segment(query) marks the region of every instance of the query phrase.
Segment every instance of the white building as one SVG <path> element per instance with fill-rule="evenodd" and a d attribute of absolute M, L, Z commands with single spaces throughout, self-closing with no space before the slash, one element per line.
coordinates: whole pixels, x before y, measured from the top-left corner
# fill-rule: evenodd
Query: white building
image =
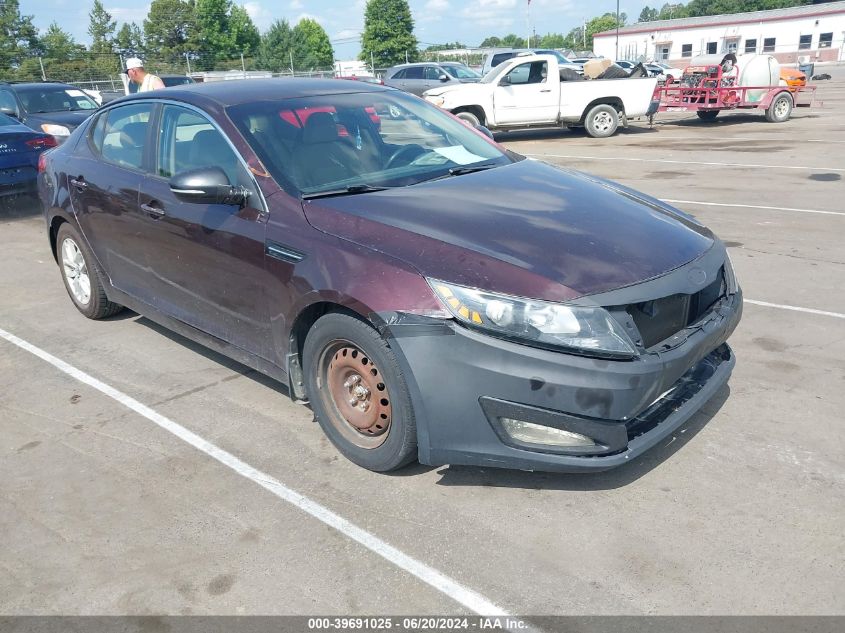
<path fill-rule="evenodd" d="M 805 56 L 809 62 L 845 61 L 845 1 L 726 15 L 685 18 L 639 23 L 620 28 L 618 34 L 618 59 L 652 59 L 683 67 L 689 64 L 690 58 L 703 54 L 740 53 L 765 53 L 773 55 L 782 63 L 794 63 Z M 612 59 L 617 59 L 616 30 L 594 34 L 594 50 L 596 54 Z"/>

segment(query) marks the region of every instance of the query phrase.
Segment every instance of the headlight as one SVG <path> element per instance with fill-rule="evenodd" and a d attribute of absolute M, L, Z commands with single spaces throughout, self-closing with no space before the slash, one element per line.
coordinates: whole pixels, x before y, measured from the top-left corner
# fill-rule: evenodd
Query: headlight
<path fill-rule="evenodd" d="M 445 102 L 445 98 L 441 96 L 427 95 L 429 96 L 425 96 L 425 99 L 436 106 L 441 107 Z"/>
<path fill-rule="evenodd" d="M 67 127 L 59 125 L 51 124 L 43 124 L 39 127 L 46 133 L 55 136 L 70 136 L 70 131 Z"/>
<path fill-rule="evenodd" d="M 430 285 L 446 307 L 458 321 L 506 338 L 518 339 L 526 343 L 544 347 L 564 348 L 593 354 L 631 357 L 637 354 L 636 347 L 622 327 L 604 308 L 566 305 L 497 294 L 430 279 Z"/>

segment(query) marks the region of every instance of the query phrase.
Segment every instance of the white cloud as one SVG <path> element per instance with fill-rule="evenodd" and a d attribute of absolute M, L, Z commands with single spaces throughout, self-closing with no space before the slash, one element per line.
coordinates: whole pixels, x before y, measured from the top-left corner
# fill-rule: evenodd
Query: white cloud
<path fill-rule="evenodd" d="M 315 15 L 308 13 L 300 13 L 295 19 L 291 21 L 291 24 L 294 25 L 298 24 L 301 20 L 306 19 L 310 19 L 315 21 L 321 25 L 325 26 L 325 20 L 320 16 Z"/>
<path fill-rule="evenodd" d="M 134 22 L 143 28 L 143 23 L 149 13 L 150 5 L 146 4 L 145 6 L 137 7 L 105 7 L 106 10 L 118 24 L 119 29 L 122 22 L 130 23 Z"/>
<path fill-rule="evenodd" d="M 262 6 L 260 2 L 254 1 L 245 2 L 242 6 L 258 29 L 263 32 L 267 30 L 274 20 L 273 14 L 267 9 Z"/>
<path fill-rule="evenodd" d="M 303 9 L 304 5 L 302 1 L 300 0 L 291 0 L 291 1 L 288 6 L 292 10 L 299 10 Z"/>

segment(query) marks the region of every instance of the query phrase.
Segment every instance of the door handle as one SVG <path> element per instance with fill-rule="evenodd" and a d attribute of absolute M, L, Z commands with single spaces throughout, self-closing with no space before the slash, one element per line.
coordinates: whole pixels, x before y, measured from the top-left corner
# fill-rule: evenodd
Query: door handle
<path fill-rule="evenodd" d="M 77 179 L 70 179 L 70 184 L 78 189 L 83 190 L 88 187 L 88 183 L 81 176 Z"/>
<path fill-rule="evenodd" d="M 551 89 L 543 89 L 539 91 L 542 93 L 550 93 L 551 91 Z"/>
<path fill-rule="evenodd" d="M 159 217 L 166 215 L 164 211 L 161 207 L 154 206 L 147 204 L 141 204 L 140 206 L 141 210 L 152 216 Z"/>

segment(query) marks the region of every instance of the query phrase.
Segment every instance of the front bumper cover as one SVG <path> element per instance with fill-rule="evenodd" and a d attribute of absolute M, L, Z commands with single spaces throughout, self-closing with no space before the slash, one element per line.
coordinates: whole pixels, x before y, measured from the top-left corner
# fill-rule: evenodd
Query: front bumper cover
<path fill-rule="evenodd" d="M 726 342 L 741 317 L 742 299 L 740 291 L 726 302 L 707 326 L 687 335 L 683 343 L 671 349 L 648 353 L 630 361 L 603 360 L 535 348 L 494 338 L 447 321 L 393 313 L 378 315 L 383 331 L 396 353 L 410 388 L 417 423 L 420 462 L 431 465 L 456 464 L 558 472 L 603 471 L 620 465 L 645 452 L 684 423 L 727 382 L 736 361 Z M 498 417 L 515 417 L 587 435 L 597 440 L 598 449 L 560 449 L 523 445 L 509 437 L 498 422 Z"/>

